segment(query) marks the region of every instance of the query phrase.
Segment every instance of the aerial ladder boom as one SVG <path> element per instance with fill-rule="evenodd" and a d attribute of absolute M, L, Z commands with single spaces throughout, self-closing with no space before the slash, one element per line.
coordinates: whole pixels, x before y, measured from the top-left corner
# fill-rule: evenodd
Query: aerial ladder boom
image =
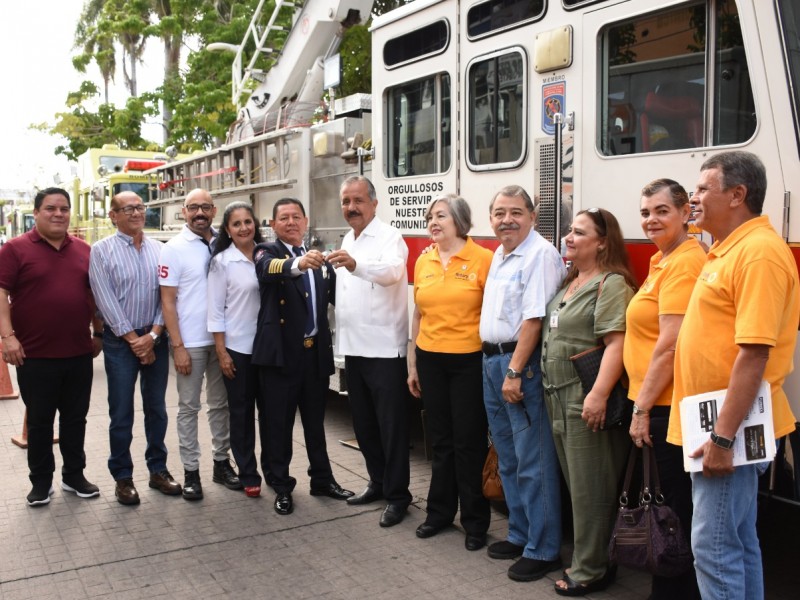
<path fill-rule="evenodd" d="M 255 12 L 232 65 L 232 101 L 239 109 L 238 119 L 232 127 L 228 142 L 237 141 L 280 128 L 308 124 L 318 106 L 322 94 L 323 61 L 338 51 L 344 31 L 351 26 L 366 21 L 374 0 L 311 0 L 292 2 L 278 0 L 267 18 L 266 0 L 261 0 Z M 285 16 L 287 10 L 293 10 L 291 27 L 286 28 L 278 24 L 281 11 Z M 280 48 L 276 42 L 282 31 L 287 34 Z M 272 63 L 268 70 L 258 67 L 268 59 Z M 242 107 L 241 99 L 252 90 L 250 95 Z M 249 62 L 245 65 L 245 54 L 251 52 Z M 253 82 L 259 82 L 253 91 Z"/>

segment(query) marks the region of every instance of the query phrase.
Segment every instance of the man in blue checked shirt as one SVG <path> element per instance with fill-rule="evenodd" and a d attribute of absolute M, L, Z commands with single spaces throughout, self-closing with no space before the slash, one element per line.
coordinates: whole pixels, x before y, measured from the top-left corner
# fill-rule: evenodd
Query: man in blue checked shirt
<path fill-rule="evenodd" d="M 167 449 L 164 442 L 168 421 L 165 399 L 169 368 L 168 345 L 161 340 L 164 329 L 158 279 L 158 264 L 162 244 L 144 237 L 146 206 L 135 192 L 121 192 L 111 200 L 110 218 L 118 230 L 115 234 L 96 243 L 91 249 L 89 275 L 91 286 L 105 323 L 103 334 L 105 368 L 108 382 L 110 456 L 108 462 L 109 469 L 116 482 L 115 496 L 122 505 L 137 505 L 141 501 L 133 481 L 133 463 L 130 451 L 134 418 L 134 395 L 137 376 L 141 376 L 141 388 L 147 445 L 145 457 L 150 476 L 148 486 L 168 495 L 180 495 L 182 489 L 167 469 Z"/>

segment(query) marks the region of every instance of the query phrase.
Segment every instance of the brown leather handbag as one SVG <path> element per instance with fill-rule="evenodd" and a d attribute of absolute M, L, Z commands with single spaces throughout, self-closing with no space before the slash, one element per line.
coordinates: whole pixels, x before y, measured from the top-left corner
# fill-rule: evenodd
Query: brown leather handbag
<path fill-rule="evenodd" d="M 486 460 L 483 469 L 483 484 L 482 489 L 484 497 L 492 501 L 497 501 L 504 500 L 504 496 L 499 469 L 498 457 L 494 445 L 490 444 Z"/>

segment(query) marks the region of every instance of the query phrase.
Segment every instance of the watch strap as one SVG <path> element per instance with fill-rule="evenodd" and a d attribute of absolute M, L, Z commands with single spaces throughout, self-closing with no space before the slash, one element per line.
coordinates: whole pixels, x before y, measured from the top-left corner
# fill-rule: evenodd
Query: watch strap
<path fill-rule="evenodd" d="M 731 439 L 725 438 L 718 435 L 712 430 L 710 437 L 713 444 L 723 449 L 729 450 L 733 447 L 735 440 L 735 436 Z"/>

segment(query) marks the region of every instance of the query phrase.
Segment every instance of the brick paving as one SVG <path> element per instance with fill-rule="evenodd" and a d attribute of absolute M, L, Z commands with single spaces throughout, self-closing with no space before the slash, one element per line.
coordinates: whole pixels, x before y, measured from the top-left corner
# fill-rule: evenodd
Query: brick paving
<path fill-rule="evenodd" d="M 108 453 L 106 383 L 101 356 L 95 362 L 95 381 L 87 427 L 87 478 L 101 488 L 100 498 L 84 500 L 60 490 L 60 456 L 56 447 L 56 491 L 49 506 L 33 509 L 26 506 L 25 497 L 30 488 L 24 451 L 13 445 L 10 438 L 21 433 L 24 408 L 21 400 L 0 401 L 0 452 L 5 474 L 0 492 L 0 599 L 152 598 L 221 598 L 236 597 L 304 599 L 463 599 L 557 598 L 552 586 L 558 571 L 538 582 L 520 583 L 509 580 L 505 572 L 512 562 L 490 560 L 484 551 L 469 553 L 463 548 L 464 532 L 456 526 L 427 541 L 415 538 L 414 530 L 422 522 L 430 471 L 419 432 L 413 436 L 411 487 L 414 501 L 404 522 L 388 530 L 378 526 L 382 503 L 355 508 L 338 501 L 308 495 L 307 463 L 299 417 L 294 436 L 293 475 L 298 478 L 293 515 L 279 517 L 272 509 L 273 494 L 266 486 L 258 500 L 211 482 L 210 434 L 203 414 L 199 429 L 205 451 L 200 465 L 205 499 L 192 503 L 148 489 L 141 410 L 137 410 L 134 445 L 135 481 L 142 500 L 138 507 L 118 505 L 106 463 Z M 329 453 L 336 479 L 345 487 L 359 492 L 367 481 L 361 454 L 337 442 L 354 438 L 346 397 L 331 395 L 326 423 Z M 590 598 L 645 599 L 649 593 L 648 577 L 622 569 L 614 586 Z M 176 479 L 183 482 L 174 421 L 177 410 L 177 395 L 171 378 L 166 401 L 171 420 L 168 432 L 169 466 Z M 494 511 L 489 541 L 504 539 L 507 523 L 503 515 Z M 565 545 L 561 554 L 567 562 L 571 549 Z"/>

